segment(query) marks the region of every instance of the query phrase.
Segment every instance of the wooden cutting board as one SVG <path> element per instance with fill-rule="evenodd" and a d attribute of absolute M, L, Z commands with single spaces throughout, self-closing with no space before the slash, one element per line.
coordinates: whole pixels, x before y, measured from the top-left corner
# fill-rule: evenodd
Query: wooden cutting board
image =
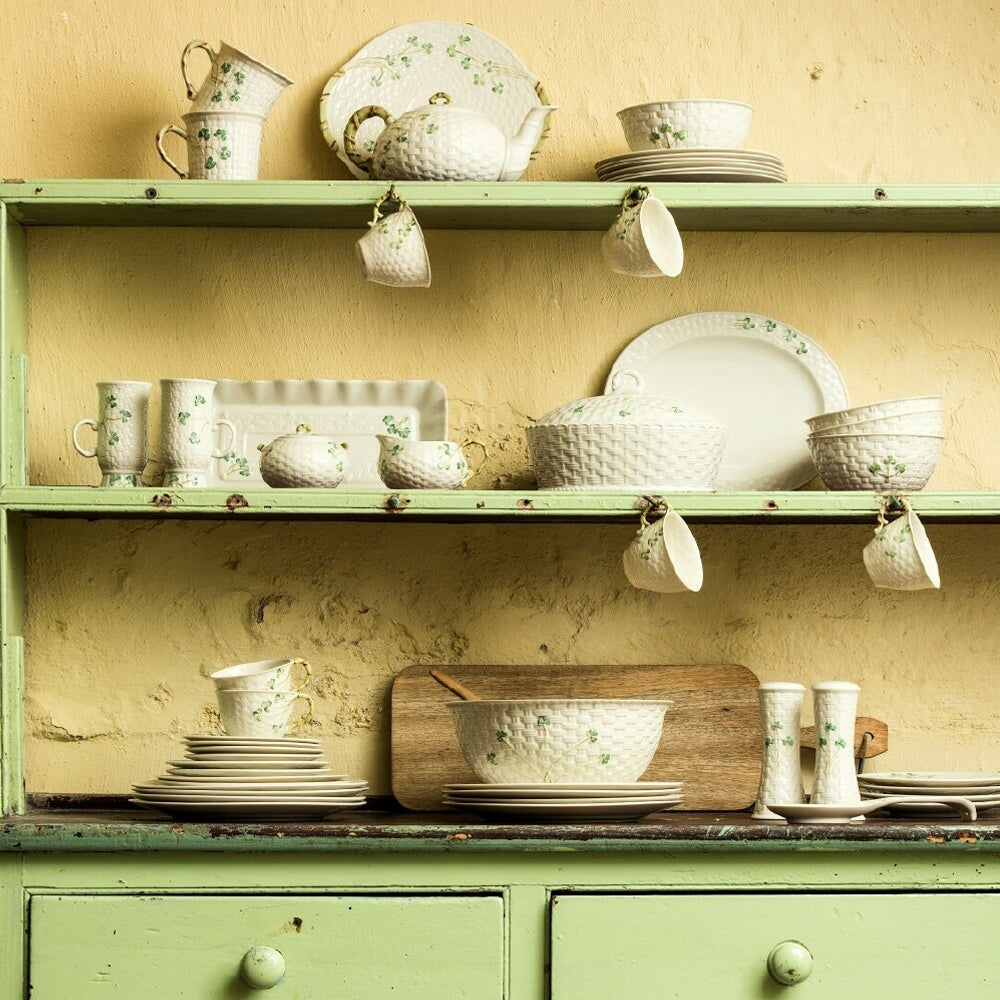
<path fill-rule="evenodd" d="M 667 711 L 661 743 L 643 779 L 684 781 L 684 810 L 740 810 L 749 808 L 756 799 L 761 763 L 757 678 L 748 668 L 733 664 L 610 666 L 582 665 L 551 666 L 435 665 L 483 698 L 578 697 L 626 697 L 671 698 L 674 703 Z M 456 697 L 429 676 L 427 666 L 414 666 L 401 671 L 394 680 L 391 699 L 391 760 L 393 793 L 404 807 L 425 812 L 446 809 L 441 800 L 444 784 L 478 781 L 463 759 L 447 704 Z"/>

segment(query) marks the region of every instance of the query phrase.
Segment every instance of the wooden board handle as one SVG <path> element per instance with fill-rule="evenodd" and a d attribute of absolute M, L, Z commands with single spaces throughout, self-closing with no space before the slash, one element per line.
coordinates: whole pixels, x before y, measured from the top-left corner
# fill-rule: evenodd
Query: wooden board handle
<path fill-rule="evenodd" d="M 855 729 L 854 756 L 858 758 L 861 754 L 861 745 L 865 733 L 871 734 L 865 754 L 866 758 L 877 756 L 887 751 L 889 747 L 887 723 L 877 719 L 866 717 L 856 718 Z M 817 734 L 815 725 L 801 729 L 800 734 L 800 746 L 816 749 L 817 745 Z"/>

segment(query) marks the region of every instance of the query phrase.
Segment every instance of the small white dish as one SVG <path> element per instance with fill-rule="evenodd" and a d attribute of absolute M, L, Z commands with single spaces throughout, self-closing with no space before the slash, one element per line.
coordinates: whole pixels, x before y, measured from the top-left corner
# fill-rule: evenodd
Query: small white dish
<path fill-rule="evenodd" d="M 163 779 L 188 779 L 193 777 L 200 780 L 204 775 L 204 779 L 220 778 L 235 779 L 240 778 L 250 781 L 272 781 L 283 782 L 291 778 L 298 780 L 337 780 L 347 776 L 335 772 L 327 766 L 307 769 L 278 767 L 270 768 L 229 768 L 222 766 L 188 768 L 182 765 L 178 766 L 171 765 L 167 774 L 163 775 Z"/>

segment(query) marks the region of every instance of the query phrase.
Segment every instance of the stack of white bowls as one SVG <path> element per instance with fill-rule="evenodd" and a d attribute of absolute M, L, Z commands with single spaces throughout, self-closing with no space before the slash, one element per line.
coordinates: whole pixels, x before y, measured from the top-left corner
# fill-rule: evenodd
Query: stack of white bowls
<path fill-rule="evenodd" d="M 891 400 L 819 415 L 807 420 L 810 431 L 807 441 L 818 471 L 827 487 L 834 490 L 869 490 L 879 492 L 914 492 L 924 488 L 935 468 L 943 439 L 943 414 L 940 396 L 926 396 Z"/>
<path fill-rule="evenodd" d="M 602 821 L 631 820 L 678 805 L 682 800 L 681 781 L 639 782 L 660 743 L 664 715 L 671 702 L 640 699 L 582 699 L 538 698 L 460 701 L 450 704 L 463 756 L 482 783 L 446 784 L 444 801 L 457 808 L 486 816 L 516 816 L 537 821 L 558 820 Z"/>

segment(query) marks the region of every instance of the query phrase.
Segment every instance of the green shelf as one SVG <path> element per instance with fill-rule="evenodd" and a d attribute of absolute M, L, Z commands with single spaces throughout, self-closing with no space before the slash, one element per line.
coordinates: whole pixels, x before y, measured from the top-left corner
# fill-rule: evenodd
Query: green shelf
<path fill-rule="evenodd" d="M 415 491 L 367 490 L 112 489 L 92 487 L 28 486 L 0 489 L 0 505 L 7 510 L 35 516 L 91 518 L 171 518 L 316 519 L 366 521 L 525 522 L 553 521 L 636 522 L 642 509 L 649 506 L 649 497 L 632 493 L 489 490 L 437 490 Z M 676 511 L 693 522 L 746 523 L 830 522 L 873 522 L 883 497 L 867 492 L 796 491 L 673 494 L 665 498 Z M 926 492 L 907 498 L 924 520 L 951 522 L 1000 522 L 1000 492 Z"/>
<path fill-rule="evenodd" d="M 340 228 L 361 229 L 371 217 L 372 205 L 389 188 L 389 182 L 333 181 L 29 180 L 9 179 L 0 184 L 0 198 L 13 220 L 25 226 L 138 226 Z M 1000 184 L 945 184 L 675 183 L 647 185 L 672 210 L 681 231 L 1000 232 Z M 635 183 L 503 182 L 397 182 L 397 191 L 411 203 L 425 229 L 603 230 L 613 222 L 622 198 Z"/>

